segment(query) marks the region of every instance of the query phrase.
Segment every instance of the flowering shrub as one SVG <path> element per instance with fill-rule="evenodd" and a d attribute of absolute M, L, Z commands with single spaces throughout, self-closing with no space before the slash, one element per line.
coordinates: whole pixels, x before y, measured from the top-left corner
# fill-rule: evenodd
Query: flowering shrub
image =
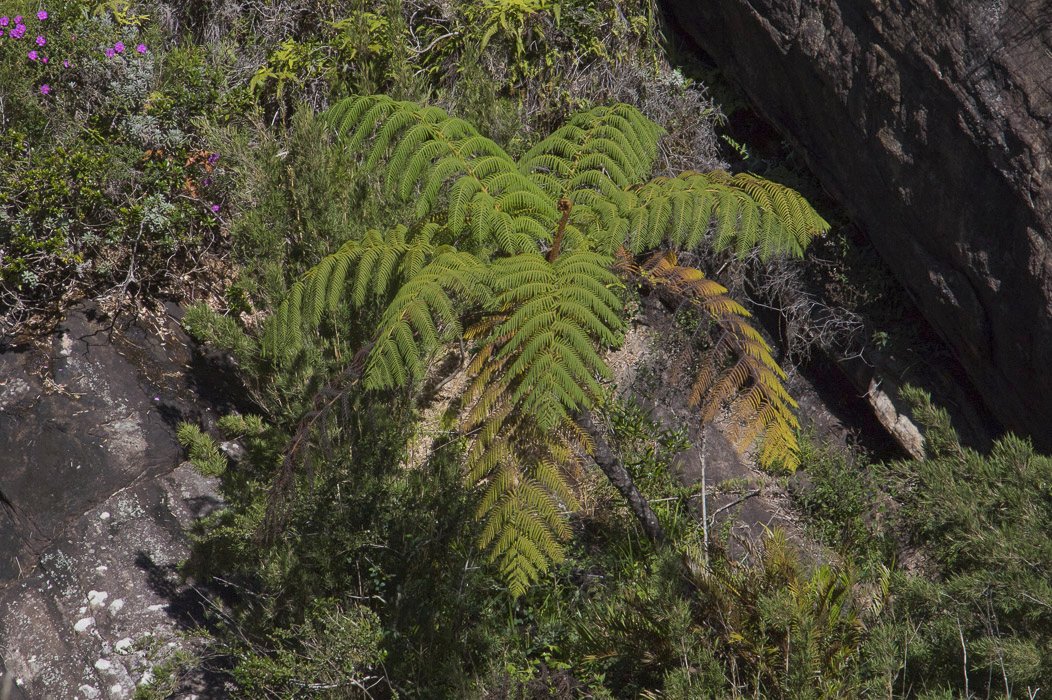
<path fill-rule="evenodd" d="M 161 35 L 146 22 L 126 24 L 81 2 L 13 10 L 0 2 L 0 135 L 7 155 L 0 163 L 0 331 L 36 312 L 57 310 L 53 301 L 109 291 L 137 294 L 170 288 L 217 239 L 222 217 L 223 170 L 191 124 L 195 119 L 211 115 L 222 91 L 222 75 L 207 62 L 202 49 L 164 50 Z"/>

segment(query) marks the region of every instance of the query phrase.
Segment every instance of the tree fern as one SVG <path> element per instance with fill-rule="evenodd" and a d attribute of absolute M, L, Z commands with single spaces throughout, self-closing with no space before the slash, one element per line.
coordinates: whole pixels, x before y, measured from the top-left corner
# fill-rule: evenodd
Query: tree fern
<path fill-rule="evenodd" d="M 264 344 L 276 361 L 292 355 L 329 313 L 344 305 L 356 310 L 374 306 L 380 320 L 362 352 L 366 389 L 387 390 L 420 382 L 427 372 L 427 357 L 447 342 L 463 337 L 474 344 L 469 386 L 462 397 L 467 483 L 479 491 L 480 542 L 516 595 L 563 557 L 567 512 L 575 506 L 571 485 L 581 452 L 591 452 L 592 442 L 574 420 L 592 407 L 609 372 L 601 350 L 616 344 L 624 321 L 618 271 L 682 297 L 711 319 L 719 334 L 694 384 L 694 400 L 704 421 L 729 406 L 746 444 L 762 438 L 759 456 L 763 464 L 796 465 L 794 401 L 783 388 L 785 376 L 762 337 L 749 323 L 749 313 L 697 270 L 679 265 L 673 251 L 694 249 L 707 240 L 738 255 L 797 255 L 828 226 L 795 191 L 747 174 L 693 173 L 647 181 L 656 157 L 660 129 L 630 105 L 588 109 L 532 147 L 518 162 L 468 123 L 436 109 L 376 96 L 349 98 L 324 115 L 343 147 L 361 156 L 364 168 L 381 174 L 390 195 L 417 204 L 410 220 L 347 243 L 296 283 L 269 323 Z M 477 321 L 465 332 L 461 325 L 469 315 Z M 657 251 L 640 264 L 634 258 Z"/>

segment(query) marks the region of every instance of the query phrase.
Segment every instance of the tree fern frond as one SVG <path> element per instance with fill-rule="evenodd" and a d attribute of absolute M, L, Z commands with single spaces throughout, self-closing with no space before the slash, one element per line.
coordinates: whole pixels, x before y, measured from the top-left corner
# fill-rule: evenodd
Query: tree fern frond
<path fill-rule="evenodd" d="M 416 198 L 415 216 L 421 221 L 439 209 L 443 192 L 448 194 L 449 225 L 455 236 L 470 229 L 477 246 L 483 246 L 494 238 L 503 252 L 521 252 L 534 242 L 524 239 L 523 231 L 551 230 L 557 217 L 555 208 L 543 189 L 520 172 L 516 164 L 498 144 L 480 134 L 466 121 L 450 116 L 437 108 L 373 97 L 351 97 L 331 107 L 324 116 L 345 139 L 348 148 L 359 152 L 368 144 L 365 169 L 376 169 L 386 161 L 386 188 L 404 201 Z M 520 223 L 520 219 L 529 219 L 529 224 Z"/>
<path fill-rule="evenodd" d="M 488 280 L 486 270 L 477 258 L 469 254 L 446 249 L 416 275 L 403 283 L 381 316 L 379 328 L 367 361 L 364 385 L 369 389 L 384 389 L 419 380 L 423 373 L 423 358 L 438 347 L 439 340 L 458 338 L 461 330 L 456 298 L 475 304 L 485 305 Z"/>
<path fill-rule="evenodd" d="M 468 450 L 469 477 L 474 480 L 486 480 L 493 474 L 479 511 L 486 523 L 481 540 L 504 574 L 513 593 L 519 592 L 562 556 L 561 539 L 568 535 L 562 511 L 574 504 L 565 473 L 576 465 L 567 441 L 574 413 L 592 405 L 600 389 L 595 377 L 609 373 L 597 350 L 597 343 L 613 341 L 620 322 L 617 298 L 607 286 L 617 282 L 610 270 L 610 258 L 585 251 L 568 252 L 551 261 L 538 253 L 524 253 L 495 261 L 492 268 L 500 319 L 475 332 L 483 344 L 469 368 L 476 375 L 464 398 L 469 402 L 465 428 L 473 438 Z M 508 478 L 508 464 L 518 471 L 517 479 Z M 494 490 L 507 489 L 507 496 L 499 498 Z"/>
<path fill-rule="evenodd" d="M 714 245 L 719 250 L 731 248 L 739 258 L 756 249 L 763 260 L 775 255 L 800 256 L 812 239 L 828 230 L 829 226 L 798 193 L 777 183 L 748 174 L 730 175 L 722 170 L 709 173 L 684 173 L 674 178 L 656 178 L 635 191 L 635 197 L 624 197 L 619 217 L 633 222 L 629 236 L 623 241 L 632 252 L 637 254 L 658 246 L 659 241 L 678 249 L 693 249 L 714 225 Z M 645 221 L 633 213 L 641 207 L 650 214 Z"/>
<path fill-rule="evenodd" d="M 565 554 L 561 542 L 571 535 L 563 512 L 578 505 L 567 480 L 568 472 L 576 466 L 563 430 L 541 433 L 533 422 L 502 413 L 487 416 L 480 430 L 473 433 L 473 442 L 468 451 L 469 485 L 481 485 L 482 493 L 475 516 L 484 522 L 479 542 L 502 573 L 512 595 L 519 595 L 554 563 L 561 561 Z"/>
<path fill-rule="evenodd" d="M 747 320 L 749 312 L 729 297 L 725 288 L 705 278 L 699 270 L 679 265 L 674 252 L 656 253 L 640 265 L 622 248 L 618 255 L 618 269 L 637 275 L 652 285 L 663 288 L 687 300 L 711 319 L 720 329 L 722 336 L 702 362 L 691 391 L 690 403 L 700 409 L 703 422 L 711 420 L 722 407 L 729 405 L 732 411 L 731 420 L 743 424 L 744 447 L 763 437 L 763 446 L 760 451 L 760 462 L 766 466 L 781 466 L 792 471 L 798 462 L 796 437 L 797 421 L 792 412 L 796 404 L 784 387 L 785 373 L 777 363 L 762 335 Z"/>
<path fill-rule="evenodd" d="M 537 176 L 537 182 L 551 197 L 575 199 L 575 193 L 584 190 L 598 190 L 610 196 L 639 182 L 649 174 L 657 154 L 657 141 L 661 133 L 660 128 L 634 108 L 627 105 L 615 105 L 611 107 L 598 107 L 576 114 L 571 121 L 531 148 L 519 161 L 519 169 L 524 175 Z"/>

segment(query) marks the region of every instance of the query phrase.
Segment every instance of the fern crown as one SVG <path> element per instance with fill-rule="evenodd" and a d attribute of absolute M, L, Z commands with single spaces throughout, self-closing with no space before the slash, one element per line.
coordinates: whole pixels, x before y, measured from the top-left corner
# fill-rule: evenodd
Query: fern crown
<path fill-rule="evenodd" d="M 748 312 L 697 270 L 679 266 L 674 252 L 694 249 L 705 239 L 738 255 L 797 255 L 828 226 L 796 191 L 748 174 L 698 173 L 649 180 L 662 130 L 630 105 L 601 106 L 580 113 L 516 160 L 467 122 L 435 108 L 371 95 L 343 100 L 323 115 L 343 147 L 361 155 L 364 168 L 381 174 L 386 191 L 412 205 L 412 221 L 350 241 L 298 280 L 268 324 L 264 347 L 278 362 L 293 355 L 310 330 L 339 308 L 378 309 L 379 319 L 364 368 L 364 387 L 383 391 L 422 380 L 430 357 L 451 341 L 468 338 L 476 348 L 467 369 L 473 379 L 463 397 L 468 483 L 480 490 L 481 541 L 516 595 L 562 558 L 566 511 L 575 505 L 571 485 L 581 451 L 591 445 L 573 418 L 594 406 L 609 372 L 601 351 L 617 343 L 625 315 L 618 291 L 623 277 L 679 295 L 715 323 L 721 336 L 694 386 L 694 399 L 706 420 L 727 404 L 740 416 L 745 443 L 761 439 L 760 461 L 794 468 L 796 457 L 794 406 L 767 343 L 748 323 Z"/>

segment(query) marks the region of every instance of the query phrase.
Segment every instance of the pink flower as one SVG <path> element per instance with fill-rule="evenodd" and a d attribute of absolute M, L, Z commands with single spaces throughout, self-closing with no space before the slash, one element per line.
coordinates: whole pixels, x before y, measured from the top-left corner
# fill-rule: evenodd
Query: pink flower
<path fill-rule="evenodd" d="M 49 84 L 42 84 L 40 87 L 40 92 L 42 95 L 46 95 L 50 94 L 51 90 Z"/>
<path fill-rule="evenodd" d="M 214 213 L 218 213 L 220 210 L 220 205 L 218 204 L 215 204 L 211 205 L 210 210 Z"/>
<path fill-rule="evenodd" d="M 68 59 L 67 60 L 63 60 L 63 67 L 67 69 L 70 68 L 70 63 Z"/>
<path fill-rule="evenodd" d="M 135 50 L 140 54 L 144 54 L 147 52 L 147 48 L 145 44 L 141 43 L 137 45 Z"/>
<path fill-rule="evenodd" d="M 112 58 L 115 56 L 115 52 L 113 48 L 108 48 L 105 50 L 105 54 L 107 58 Z"/>
<path fill-rule="evenodd" d="M 32 61 L 37 61 L 38 59 L 38 52 L 35 50 L 30 50 L 27 55 L 29 60 Z"/>
<path fill-rule="evenodd" d="M 48 14 L 46 10 L 40 10 L 37 14 L 36 16 L 39 21 L 44 21 L 48 19 Z"/>
<path fill-rule="evenodd" d="M 35 40 L 37 45 L 41 47 L 45 46 L 47 42 L 45 37 L 41 35 L 38 35 Z"/>
<path fill-rule="evenodd" d="M 16 15 L 18 16 L 15 16 L 14 20 L 16 24 L 22 24 L 23 22 L 23 17 L 20 15 Z"/>
<path fill-rule="evenodd" d="M 113 48 L 114 51 L 119 54 L 123 53 L 125 49 L 125 45 L 120 41 L 118 41 Z"/>
<path fill-rule="evenodd" d="M 0 18 L 0 26 L 6 27 L 9 25 L 10 21 L 8 17 L 4 16 Z"/>
<path fill-rule="evenodd" d="M 48 64 L 49 60 L 50 59 L 46 56 L 42 56 L 41 60 L 43 64 Z"/>

